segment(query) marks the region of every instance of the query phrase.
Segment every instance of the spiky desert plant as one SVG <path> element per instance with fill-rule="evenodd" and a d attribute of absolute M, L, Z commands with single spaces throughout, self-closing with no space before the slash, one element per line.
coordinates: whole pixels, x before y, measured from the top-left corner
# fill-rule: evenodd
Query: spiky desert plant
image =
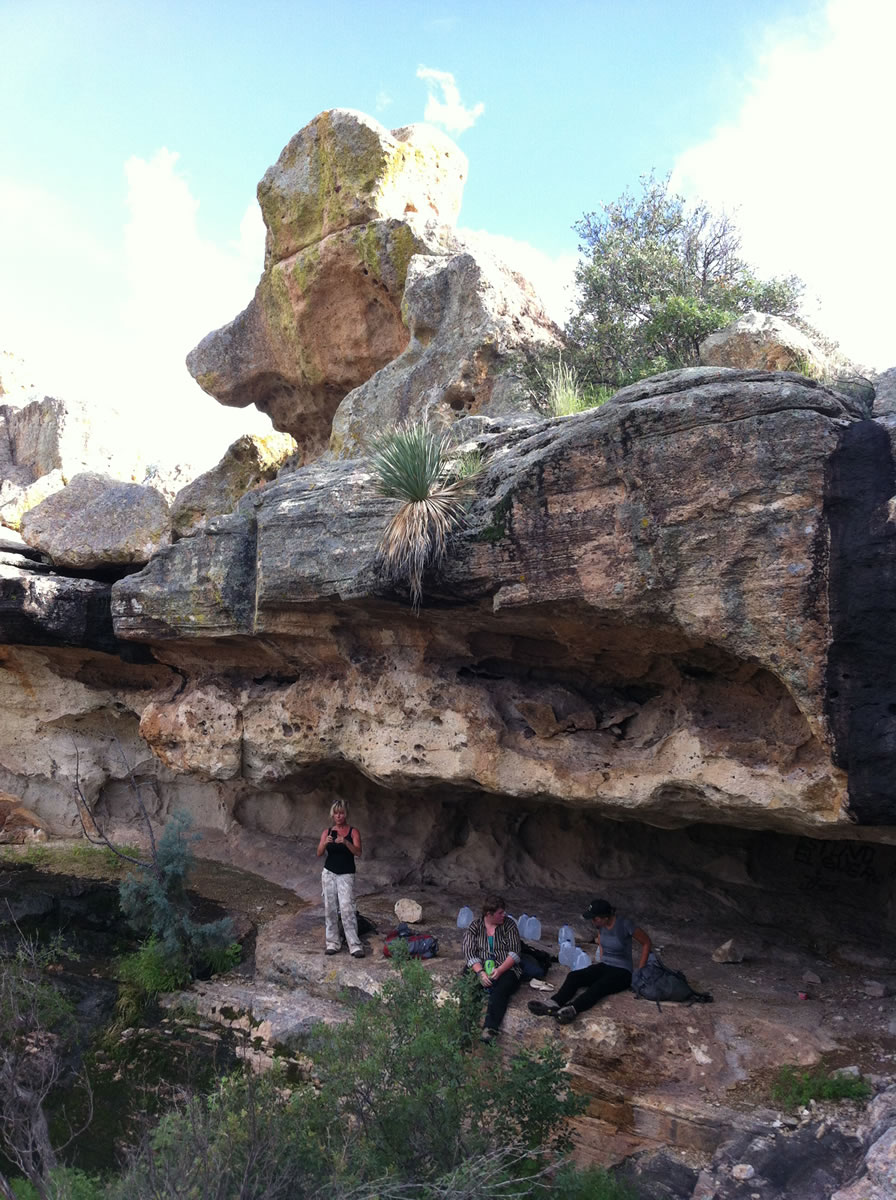
<path fill-rule="evenodd" d="M 446 556 L 449 535 L 463 520 L 464 502 L 472 486 L 473 475 L 450 479 L 451 446 L 449 434 L 422 423 L 407 422 L 386 433 L 375 443 L 372 465 L 380 494 L 402 502 L 391 519 L 379 543 L 378 560 L 390 578 L 408 583 L 413 609 L 418 612 L 422 599 L 423 575 L 427 569 L 438 568 Z"/>

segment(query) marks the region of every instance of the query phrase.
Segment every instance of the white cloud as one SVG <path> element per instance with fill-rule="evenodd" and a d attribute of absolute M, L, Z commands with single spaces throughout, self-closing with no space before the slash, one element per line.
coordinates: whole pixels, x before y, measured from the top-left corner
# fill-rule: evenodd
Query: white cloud
<path fill-rule="evenodd" d="M 421 65 L 416 72 L 417 77 L 425 81 L 428 89 L 428 96 L 424 114 L 424 121 L 443 127 L 446 131 L 455 136 L 472 127 L 485 110 L 484 102 L 477 103 L 473 108 L 468 108 L 462 103 L 459 90 L 452 73 L 429 68 Z"/>
<path fill-rule="evenodd" d="M 85 218 L 51 194 L 0 180 L 0 257 L 4 264 L 0 303 L 1 348 L 24 357 L 40 392 L 87 402 L 101 414 L 104 440 L 148 461 L 187 462 L 202 470 L 212 466 L 240 433 L 270 429 L 270 422 L 254 409 L 228 410 L 201 391 L 186 371 L 184 356 L 204 334 L 233 318 L 250 300 L 263 262 L 264 229 L 256 203 L 252 202 L 241 221 L 238 236 L 231 244 L 221 248 L 201 236 L 196 222 L 198 203 L 177 168 L 177 155 L 162 148 L 148 161 L 133 156 L 126 165 L 128 219 L 123 229 L 104 214 L 107 231 L 101 242 L 85 225 Z M 118 197 L 111 198 L 108 210 L 114 213 Z"/>
<path fill-rule="evenodd" d="M 561 326 L 565 324 L 574 301 L 574 270 L 579 258 L 574 252 L 552 256 L 528 243 L 506 236 L 481 231 L 459 230 L 460 236 L 500 259 L 530 282 L 549 317 Z"/>
<path fill-rule="evenodd" d="M 798 273 L 822 303 L 816 321 L 858 361 L 884 368 L 896 362 L 891 295 L 896 269 L 896 242 L 892 233 L 894 204 L 892 48 L 896 41 L 896 6 L 875 0 L 830 0 L 807 31 L 796 32 L 792 24 L 770 30 L 768 43 L 737 119 L 679 157 L 673 177 L 674 187 L 737 213 L 746 256 L 764 275 Z"/>

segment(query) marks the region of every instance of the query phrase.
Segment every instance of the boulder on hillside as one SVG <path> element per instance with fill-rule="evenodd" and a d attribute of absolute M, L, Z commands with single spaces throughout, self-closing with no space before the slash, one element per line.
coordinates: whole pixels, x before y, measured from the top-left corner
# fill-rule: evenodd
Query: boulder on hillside
<path fill-rule="evenodd" d="M 528 384 L 523 374 L 524 350 L 559 351 L 562 343 L 558 329 L 547 316 L 530 285 L 506 265 L 484 253 L 461 253 L 448 256 L 415 256 L 409 268 L 402 309 L 412 338 L 406 350 L 343 400 L 334 416 L 331 449 L 342 458 L 362 455 L 380 430 L 408 418 L 451 420 L 470 415 L 503 416 L 529 410 Z"/>
<path fill-rule="evenodd" d="M 322 113 L 292 139 L 258 185 L 258 197 L 267 229 L 264 272 L 250 306 L 229 324 L 207 336 L 187 357 L 188 368 L 202 388 L 224 404 L 243 408 L 251 403 L 270 416 L 275 428 L 294 435 L 306 459 L 325 449 L 333 413 L 342 398 L 403 350 L 409 338 L 400 313 L 407 266 L 413 254 L 440 252 L 457 215 L 467 167 L 465 155 L 442 133 L 423 125 L 390 132 L 366 115 L 338 109 Z"/>
<path fill-rule="evenodd" d="M 466 168 L 466 158 L 444 134 L 420 125 L 389 132 L 371 118 L 342 109 L 321 114 L 293 139 L 259 185 L 259 199 L 268 232 L 265 269 L 251 304 L 228 325 L 208 335 L 187 357 L 188 369 L 203 389 L 224 404 L 241 407 L 253 404 L 269 415 L 275 427 L 293 435 L 306 462 L 327 449 L 334 413 L 344 398 L 401 355 L 402 366 L 392 378 L 403 393 L 390 404 L 355 398 L 378 422 L 380 410 L 406 417 L 442 404 L 451 413 L 478 410 L 489 397 L 499 408 L 506 398 L 508 355 L 527 345 L 560 346 L 556 329 L 541 311 L 532 291 L 513 273 L 470 257 L 454 230 Z M 336 439 L 341 454 L 361 444 L 353 413 Z M 471 336 L 463 341 L 458 327 L 449 339 L 446 324 L 456 315 L 473 321 Z M 440 338 L 420 370 L 408 374 L 438 329 Z M 415 298 L 406 294 L 409 266 L 421 255 L 427 263 L 414 271 Z M 460 253 L 461 259 L 442 274 L 438 269 Z M 468 300 L 457 291 L 470 285 L 475 293 Z"/>
<path fill-rule="evenodd" d="M 291 435 L 272 433 L 268 435 L 244 435 L 231 445 L 218 465 L 197 478 L 178 493 L 173 502 L 171 512 L 172 529 L 175 538 L 188 536 L 204 526 L 207 521 L 213 517 L 231 512 L 242 495 L 255 486 L 274 478 L 286 459 L 295 452 L 296 444 Z"/>
<path fill-rule="evenodd" d="M 66 487 L 23 515 L 20 530 L 27 543 L 49 555 L 58 567 L 83 570 L 145 563 L 171 540 L 169 507 L 163 496 L 153 488 L 117 481 L 103 475 L 84 473 L 74 477 Z"/>
<path fill-rule="evenodd" d="M 724 329 L 710 335 L 699 345 L 700 364 L 748 370 L 783 371 L 797 371 L 822 380 L 830 368 L 827 355 L 796 327 L 780 317 L 752 310 Z"/>
<path fill-rule="evenodd" d="M 777 316 L 754 311 L 746 314 L 729 326 L 705 339 L 699 347 L 700 364 L 748 370 L 794 371 L 823 383 L 851 397 L 869 411 L 874 399 L 874 387 L 863 368 L 850 361 L 832 344 L 820 345 L 795 325 Z"/>
<path fill-rule="evenodd" d="M 465 156 L 447 136 L 429 125 L 412 125 L 390 132 L 368 115 L 347 109 L 333 109 L 320 114 L 292 138 L 258 184 L 258 199 L 267 230 L 265 268 L 339 231 L 382 219 L 405 220 L 408 216 L 454 226 L 459 213 L 468 164 Z"/>

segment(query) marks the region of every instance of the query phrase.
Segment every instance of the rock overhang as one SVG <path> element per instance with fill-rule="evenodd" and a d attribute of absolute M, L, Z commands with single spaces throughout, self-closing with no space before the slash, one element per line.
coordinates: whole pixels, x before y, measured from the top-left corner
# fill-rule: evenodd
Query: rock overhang
<path fill-rule="evenodd" d="M 200 686 L 224 640 L 236 639 L 250 661 L 256 642 L 279 664 L 276 687 L 239 701 L 243 770 L 260 786 L 272 786 L 297 772 L 343 760 L 390 788 L 464 787 L 540 802 L 580 805 L 663 824 L 705 820 L 790 830 L 851 829 L 850 763 L 832 713 L 826 671 L 831 645 L 828 476 L 846 430 L 867 424 L 851 401 L 792 375 L 710 371 L 653 381 L 592 413 L 479 435 L 487 461 L 465 529 L 417 619 L 373 570 L 377 542 L 390 510 L 362 461 L 318 463 L 282 477 L 253 496 L 239 514 L 166 551 L 143 572 L 116 585 L 113 605 L 119 637 L 165 639 L 168 655 L 189 642 L 194 686 Z M 153 721 L 182 726 L 186 695 Z M 183 744 L 170 762 L 178 770 L 201 769 Z M 191 581 L 179 598 L 168 590 L 172 577 Z M 871 823 L 894 824 L 878 807 Z"/>

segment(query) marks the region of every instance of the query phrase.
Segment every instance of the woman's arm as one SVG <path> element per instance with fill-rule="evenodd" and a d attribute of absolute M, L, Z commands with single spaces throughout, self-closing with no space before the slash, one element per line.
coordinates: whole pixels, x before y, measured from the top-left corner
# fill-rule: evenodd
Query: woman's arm
<path fill-rule="evenodd" d="M 637 926 L 632 933 L 632 937 L 641 944 L 641 955 L 638 970 L 646 966 L 649 954 L 652 947 L 652 943 L 649 935 Z"/>
<path fill-rule="evenodd" d="M 483 986 L 489 987 L 491 982 L 484 969 L 482 962 L 480 949 L 478 943 L 481 926 L 481 919 L 470 924 L 464 932 L 462 943 L 462 952 L 464 956 L 466 965 L 479 979 Z"/>
<path fill-rule="evenodd" d="M 521 960 L 521 941 L 518 928 L 513 920 L 506 917 L 503 928 L 503 947 L 505 956 L 492 975 L 493 979 L 513 969 Z"/>
<path fill-rule="evenodd" d="M 316 853 L 318 857 L 322 856 L 324 854 L 329 838 L 329 828 L 325 828 L 320 838 Z"/>

